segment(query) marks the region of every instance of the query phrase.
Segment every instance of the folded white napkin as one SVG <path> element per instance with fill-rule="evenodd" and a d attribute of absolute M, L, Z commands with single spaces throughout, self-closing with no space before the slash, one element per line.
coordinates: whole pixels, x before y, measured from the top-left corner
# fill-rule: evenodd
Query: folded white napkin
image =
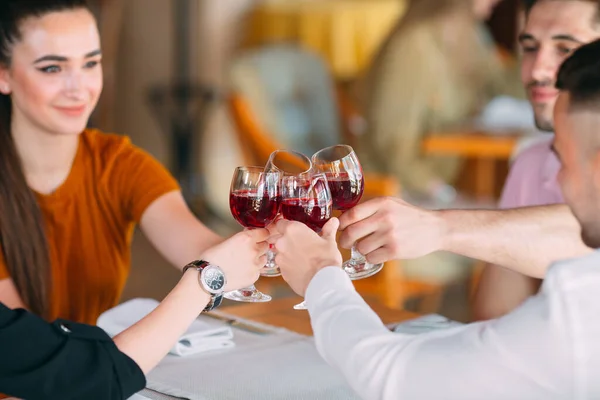
<path fill-rule="evenodd" d="M 393 331 L 398 333 L 413 334 L 417 334 L 424 333 L 436 330 L 445 329 L 463 325 L 462 323 L 451 320 L 438 314 L 429 314 L 421 317 L 404 322 L 399 324 L 394 327 Z"/>
<path fill-rule="evenodd" d="M 228 326 L 223 326 L 219 321 L 201 321 L 196 319 L 175 345 L 170 351 L 171 355 L 186 356 L 214 350 L 229 348 L 234 346 L 232 329 Z M 159 303 L 153 299 L 146 299 L 138 298 L 123 303 L 101 314 L 97 321 L 97 325 L 104 330 L 112 337 L 136 323 L 153 310 Z"/>

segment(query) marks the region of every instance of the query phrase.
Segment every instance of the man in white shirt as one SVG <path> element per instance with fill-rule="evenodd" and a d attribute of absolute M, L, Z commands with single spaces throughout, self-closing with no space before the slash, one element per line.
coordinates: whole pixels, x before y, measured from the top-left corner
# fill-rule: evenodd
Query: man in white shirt
<path fill-rule="evenodd" d="M 511 313 L 499 319 L 414 335 L 390 332 L 356 292 L 350 280 L 340 268 L 341 257 L 334 241 L 339 221 L 333 219 L 324 228 L 321 238 L 302 224 L 283 220 L 277 223 L 276 229 L 281 235 L 276 241 L 278 263 L 284 278 L 298 294 L 305 296 L 319 353 L 333 366 L 342 372 L 351 386 L 365 399 L 488 399 L 567 400 L 600 398 L 600 251 L 579 258 L 556 262 L 549 268 L 540 292 Z M 561 90 L 554 113 L 556 135 L 553 146 L 562 164 L 558 179 L 567 202 L 582 227 L 582 240 L 591 248 L 600 248 L 600 40 L 578 49 L 560 68 L 556 86 Z M 560 238 L 560 232 L 552 232 Z"/>

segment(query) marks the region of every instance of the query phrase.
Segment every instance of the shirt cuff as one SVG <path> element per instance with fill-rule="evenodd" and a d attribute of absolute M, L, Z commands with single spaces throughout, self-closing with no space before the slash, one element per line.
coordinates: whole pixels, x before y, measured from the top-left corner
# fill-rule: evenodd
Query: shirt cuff
<path fill-rule="evenodd" d="M 309 312 L 313 311 L 315 307 L 317 307 L 323 297 L 332 292 L 343 291 L 350 291 L 355 292 L 355 289 L 347 273 L 338 266 L 330 266 L 322 269 L 313 277 L 305 293 L 305 301 Z"/>

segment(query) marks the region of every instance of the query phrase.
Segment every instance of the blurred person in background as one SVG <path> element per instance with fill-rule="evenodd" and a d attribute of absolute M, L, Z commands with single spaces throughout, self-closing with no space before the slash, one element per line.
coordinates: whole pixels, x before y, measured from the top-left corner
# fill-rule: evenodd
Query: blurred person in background
<path fill-rule="evenodd" d="M 403 196 L 415 200 L 445 206 L 454 201 L 456 194 L 453 184 L 463 165 L 460 157 L 423 155 L 422 140 L 432 132 L 442 133 L 467 124 L 478 115 L 487 102 L 498 94 L 509 91 L 522 96 L 523 89 L 519 85 L 516 73 L 503 65 L 496 47 L 483 23 L 491 14 L 498 0 L 415 0 L 410 2 L 406 12 L 379 51 L 359 89 L 358 96 L 367 121 L 367 130 L 359 139 L 357 150 L 365 169 L 395 176 L 401 184 Z M 418 259 L 403 261 L 402 268 L 408 278 L 436 284 L 447 285 L 464 281 L 469 276 L 472 260 L 449 253 L 435 253 Z"/>
<path fill-rule="evenodd" d="M 451 202 L 456 194 L 452 186 L 461 168 L 461 160 L 456 157 L 427 156 L 422 154 L 421 144 L 424 137 L 433 132 L 444 132 L 470 122 L 494 96 L 501 93 L 516 93 L 523 96 L 517 80 L 502 63 L 497 49 L 482 22 L 490 16 L 498 0 L 414 0 L 380 49 L 360 86 L 359 102 L 367 121 L 367 132 L 361 137 L 358 152 L 367 169 L 396 176 L 406 193 L 412 197 L 446 203 Z"/>

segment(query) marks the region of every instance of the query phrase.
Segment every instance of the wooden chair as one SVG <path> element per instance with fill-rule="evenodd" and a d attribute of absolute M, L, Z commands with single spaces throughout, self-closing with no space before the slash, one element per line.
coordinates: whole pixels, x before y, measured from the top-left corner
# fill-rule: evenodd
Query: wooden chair
<path fill-rule="evenodd" d="M 249 95 L 243 83 L 233 82 L 231 92 L 227 99 L 230 113 L 236 129 L 237 136 L 245 161 L 249 165 L 265 165 L 271 153 L 275 150 L 288 147 L 278 139 L 276 134 L 265 127 L 267 125 L 260 115 L 259 109 L 264 108 L 265 104 L 259 104 L 256 108 L 249 97 L 264 100 L 264 95 L 259 96 L 252 93 Z M 420 312 L 431 312 L 437 309 L 443 289 L 441 285 L 410 281 L 403 276 L 400 261 L 389 261 L 380 273 L 371 278 L 355 281 L 356 288 L 363 294 L 375 296 L 382 303 L 391 308 L 402 308 L 407 299 L 415 297 L 424 298 Z M 331 96 L 330 102 L 335 103 L 335 107 L 330 107 L 339 113 L 334 116 L 339 122 L 340 128 L 335 141 L 351 144 L 356 127 L 361 118 L 342 93 L 333 89 L 335 84 L 331 83 L 331 90 L 323 90 Z M 401 190 L 397 181 L 394 177 L 369 174 L 365 174 L 365 191 L 363 196 L 364 200 L 385 196 L 397 196 Z M 256 90 L 257 81 L 255 72 L 252 84 Z M 346 250 L 345 257 L 350 257 Z M 262 73 L 263 77 L 269 75 Z"/>
<path fill-rule="evenodd" d="M 278 149 L 285 148 L 286 146 L 278 142 L 264 130 L 261 127 L 252 111 L 250 106 L 243 96 L 237 93 L 231 93 L 228 98 L 229 111 L 236 127 L 236 131 L 238 140 L 243 153 L 245 163 L 249 165 L 265 165 L 271 153 Z M 369 174 L 365 174 L 365 184 L 364 199 L 386 196 L 398 196 L 400 189 L 398 182 L 394 178 L 384 176 Z M 293 164 L 299 163 L 297 159 L 292 157 L 287 161 Z"/>

